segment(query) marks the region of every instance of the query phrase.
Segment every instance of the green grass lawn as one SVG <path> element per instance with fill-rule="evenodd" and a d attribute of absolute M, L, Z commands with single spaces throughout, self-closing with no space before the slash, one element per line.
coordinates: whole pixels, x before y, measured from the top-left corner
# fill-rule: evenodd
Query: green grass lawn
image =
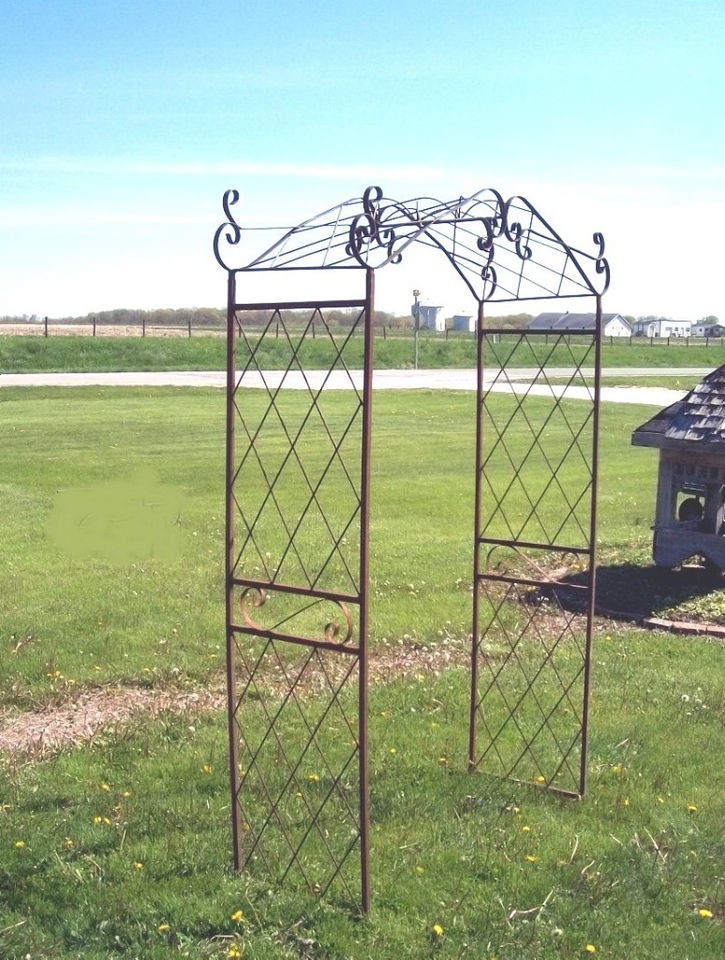
<path fill-rule="evenodd" d="M 230 869 L 225 717 L 219 714 L 163 716 L 104 731 L 90 743 L 41 762 L 21 757 L 0 758 L 0 956 L 9 960 L 192 957 L 319 958 L 467 957 L 503 960 L 589 956 L 659 960 L 664 957 L 720 958 L 723 952 L 723 847 L 724 647 L 710 640 L 655 635 L 604 622 L 596 630 L 588 794 L 578 803 L 466 773 L 467 671 L 422 672 L 372 687 L 370 707 L 374 909 L 362 921 L 335 895 L 320 904 L 293 882 L 282 887 Z M 215 390 L 12 390 L 0 392 L 2 450 L 0 548 L 4 588 L 0 603 L 0 716 L 72 701 L 79 690 L 119 683 L 180 690 L 220 685 L 223 639 L 223 394 Z M 468 394 L 423 392 L 375 394 L 372 639 L 378 651 L 397 644 L 460 643 L 470 629 L 474 399 Z M 599 555 L 611 568 L 648 567 L 657 453 L 630 447 L 631 430 L 652 414 L 649 408 L 605 407 L 602 418 Z M 83 505 L 105 497 L 111 521 L 137 522 L 131 542 L 113 540 L 113 525 L 63 544 L 64 522 L 84 523 Z M 161 527 L 149 522 L 161 510 Z"/>
<path fill-rule="evenodd" d="M 698 640 L 695 659 L 691 640 L 632 634 L 599 636 L 588 793 L 580 804 L 465 772 L 467 677 L 461 669 L 375 687 L 370 701 L 374 911 L 362 922 L 333 896 L 323 904 L 307 896 L 293 877 L 283 886 L 230 871 L 224 718 L 215 714 L 139 722 L 129 732 L 103 735 L 93 744 L 44 763 L 6 763 L 0 824 L 0 944 L 5 958 L 186 957 L 232 957 L 238 944 L 247 957 L 495 957 L 507 960 L 585 957 L 588 944 L 602 957 L 651 959 L 667 956 L 715 960 L 722 955 L 723 782 L 721 765 L 723 702 L 715 671 L 722 666 L 722 651 Z"/>
<path fill-rule="evenodd" d="M 218 667 L 223 626 L 223 515 L 224 399 L 221 391 L 80 388 L 55 390 L 4 390 L 0 396 L 0 427 L 5 457 L 2 478 L 4 501 L 0 546 L 6 589 L 0 597 L 0 617 L 7 643 L 19 646 L 18 654 L 4 660 L 0 682 L 3 704 L 29 705 L 53 698 L 58 686 L 55 670 L 74 683 L 202 681 Z M 409 636 L 416 640 L 432 641 L 444 625 L 454 636 L 469 632 L 473 513 L 474 397 L 466 393 L 414 392 L 375 394 L 376 426 L 373 451 L 372 576 L 372 630 L 374 641 Z M 602 560 L 644 558 L 648 556 L 657 453 L 629 448 L 630 430 L 649 416 L 649 410 L 629 407 L 604 410 L 600 518 Z M 126 527 L 135 484 L 151 484 L 152 501 L 165 493 L 174 509 L 165 519 L 168 537 L 115 546 L 107 531 L 86 549 L 81 516 L 73 518 L 74 503 L 107 499 L 109 517 Z M 64 521 L 80 532 L 62 543 Z M 140 502 L 139 516 L 151 517 Z"/>
<path fill-rule="evenodd" d="M 225 342 L 219 337 L 166 338 L 62 336 L 44 338 L 0 335 L 0 372 L 64 371 L 175 370 L 223 369 L 225 365 Z M 605 342 L 602 349 L 602 365 L 621 367 L 717 367 L 725 361 L 725 351 L 719 343 L 690 345 L 636 342 L 631 345 Z M 471 335 L 452 335 L 447 339 L 430 334 L 420 335 L 419 350 L 420 368 L 476 367 L 476 344 Z M 405 369 L 413 366 L 413 339 L 411 335 L 382 337 L 377 335 L 375 349 L 375 364 L 380 369 Z M 291 353 L 289 342 L 267 338 L 258 358 L 261 367 L 280 369 L 288 364 Z M 300 356 L 308 368 L 324 368 L 330 363 L 332 352 L 329 343 L 322 336 L 304 342 Z M 572 341 L 572 348 L 561 346 L 552 349 L 549 366 L 571 365 L 573 355 L 582 354 L 583 348 Z M 362 367 L 362 340 L 358 335 L 346 351 L 346 361 L 352 366 Z M 524 366 L 527 362 L 525 354 L 517 349 L 516 364 Z M 500 346 L 496 349 L 500 356 L 506 356 Z M 534 364 L 534 356 L 530 353 L 529 362 Z"/>

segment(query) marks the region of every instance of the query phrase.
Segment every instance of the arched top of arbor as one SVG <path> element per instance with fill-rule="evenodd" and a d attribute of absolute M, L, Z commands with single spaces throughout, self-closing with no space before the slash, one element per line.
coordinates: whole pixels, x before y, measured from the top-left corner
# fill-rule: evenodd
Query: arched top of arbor
<path fill-rule="evenodd" d="M 223 203 L 226 220 L 216 231 L 214 245 L 215 258 L 227 271 L 338 270 L 382 267 L 399 263 L 406 249 L 415 242 L 438 250 L 447 258 L 477 301 L 503 302 L 602 295 L 609 284 L 609 267 L 604 255 L 604 240 L 601 233 L 593 233 L 593 249 L 590 253 L 567 244 L 527 200 L 519 195 L 506 200 L 492 188 L 450 202 L 421 197 L 403 202 L 384 197 L 381 187 L 367 187 L 362 197 L 347 200 L 293 227 L 277 229 L 277 240 L 247 262 L 240 262 L 240 241 L 248 229 L 238 223 L 233 208 L 240 198 L 236 189 L 225 192 Z"/>

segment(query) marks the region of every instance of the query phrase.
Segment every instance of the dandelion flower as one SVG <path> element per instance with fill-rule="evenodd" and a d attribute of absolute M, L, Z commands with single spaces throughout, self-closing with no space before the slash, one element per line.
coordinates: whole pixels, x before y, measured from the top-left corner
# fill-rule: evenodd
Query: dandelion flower
<path fill-rule="evenodd" d="M 311 782 L 315 783 L 320 781 L 320 777 L 319 774 L 315 773 L 310 773 L 307 779 Z"/>
<path fill-rule="evenodd" d="M 697 806 L 691 803 L 687 805 L 687 812 L 690 813 L 696 813 L 698 810 Z"/>
<path fill-rule="evenodd" d="M 208 775 L 212 774 L 213 770 L 213 766 L 209 763 L 202 764 L 201 770 L 204 774 Z"/>
<path fill-rule="evenodd" d="M 439 939 L 444 936 L 444 928 L 439 924 L 437 923 L 432 926 L 432 933 L 435 938 Z"/>
<path fill-rule="evenodd" d="M 587 944 L 585 947 L 585 952 L 592 954 L 596 953 L 596 948 L 595 946 L 591 944 Z"/>
<path fill-rule="evenodd" d="M 530 826 L 526 825 L 522 826 L 522 832 L 527 833 L 529 833 L 531 830 Z"/>
<path fill-rule="evenodd" d="M 538 857 L 535 855 L 528 854 L 525 859 L 530 863 L 534 863 L 538 861 Z"/>
<path fill-rule="evenodd" d="M 230 915 L 231 920 L 236 923 L 240 923 L 243 917 L 243 913 L 240 908 Z"/>
<path fill-rule="evenodd" d="M 392 755 L 394 755 L 398 752 L 397 751 L 395 747 L 391 747 L 388 752 Z"/>
<path fill-rule="evenodd" d="M 611 767 L 611 772 L 616 775 L 618 775 L 622 772 L 622 768 L 621 764 L 613 764 Z"/>
<path fill-rule="evenodd" d="M 94 816 L 93 821 L 94 824 L 98 825 L 102 823 L 103 822 L 103 818 L 102 817 L 97 815 L 98 816 Z"/>
<path fill-rule="evenodd" d="M 545 777 L 542 775 L 538 775 L 535 779 L 536 784 L 541 784 L 545 783 Z"/>
<path fill-rule="evenodd" d="M 237 944 L 232 944 L 227 951 L 227 957 L 231 960 L 236 960 L 243 957 L 243 951 L 241 947 Z"/>
<path fill-rule="evenodd" d="M 21 849 L 25 847 L 25 841 L 21 840 L 19 840 L 14 843 L 15 848 L 17 849 Z"/>
<path fill-rule="evenodd" d="M 710 919 L 713 917 L 713 913 L 709 910 L 705 908 L 698 909 L 698 914 L 701 918 L 706 919 Z"/>
<path fill-rule="evenodd" d="M 438 757 L 438 764 L 442 766 L 444 766 L 448 765 L 448 760 L 446 756 L 442 755 Z"/>
<path fill-rule="evenodd" d="M 138 870 L 142 870 L 144 868 L 144 864 L 140 862 L 134 862 L 133 867 L 134 865 L 134 869 Z"/>
<path fill-rule="evenodd" d="M 417 865 L 415 868 L 415 872 L 418 874 L 422 874 L 425 872 L 425 868 L 423 866 Z"/>
<path fill-rule="evenodd" d="M 157 931 L 161 933 L 168 932 L 171 926 L 167 923 L 162 923 L 157 926 Z"/>
<path fill-rule="evenodd" d="M 100 784 L 100 790 L 103 792 L 108 792 L 110 791 L 110 787 L 108 783 L 104 782 Z"/>

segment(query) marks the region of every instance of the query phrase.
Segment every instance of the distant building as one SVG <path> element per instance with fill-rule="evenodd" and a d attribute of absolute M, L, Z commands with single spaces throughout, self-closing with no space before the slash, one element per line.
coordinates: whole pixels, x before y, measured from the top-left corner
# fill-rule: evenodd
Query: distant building
<path fill-rule="evenodd" d="M 470 315 L 455 314 L 452 319 L 452 328 L 454 331 L 475 332 L 476 320 L 474 316 Z"/>
<path fill-rule="evenodd" d="M 529 324 L 529 330 L 549 330 L 557 332 L 589 330 L 594 330 L 597 316 L 593 313 L 546 312 L 538 315 Z M 632 337 L 632 326 L 623 316 L 617 313 L 602 314 L 602 335 L 606 337 Z"/>
<path fill-rule="evenodd" d="M 676 321 L 670 318 L 645 318 L 634 322 L 633 327 L 635 336 L 651 338 L 688 338 L 693 334 L 691 321 Z"/>
<path fill-rule="evenodd" d="M 443 314 L 444 307 L 418 303 L 411 306 L 411 315 L 415 318 L 417 309 L 418 313 L 419 323 L 418 328 L 422 330 L 430 329 L 439 332 L 445 332 L 445 318 Z"/>
<path fill-rule="evenodd" d="M 699 323 L 693 325 L 691 335 L 698 338 L 713 337 L 721 337 L 725 335 L 725 327 L 719 324 L 715 324 L 711 323 Z"/>

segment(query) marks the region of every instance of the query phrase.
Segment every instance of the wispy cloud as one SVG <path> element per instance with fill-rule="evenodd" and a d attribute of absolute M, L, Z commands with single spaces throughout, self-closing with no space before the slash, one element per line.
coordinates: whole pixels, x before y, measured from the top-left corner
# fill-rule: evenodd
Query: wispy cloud
<path fill-rule="evenodd" d="M 211 217 L 194 215 L 173 215 L 113 210 L 98 212 L 90 209 L 74 208 L 59 208 L 49 209 L 37 207 L 25 208 L 0 208 L 0 220 L 4 231 L 42 227 L 46 228 L 59 227 L 65 229 L 77 227 L 94 227 L 112 225 L 176 226 L 191 225 L 209 225 Z"/>
<path fill-rule="evenodd" d="M 287 164 L 272 164 L 244 161 L 235 162 L 231 160 L 206 162 L 154 161 L 139 159 L 87 158 L 60 156 L 47 156 L 33 159 L 0 161 L 0 169 L 20 173 L 51 173 L 59 175 L 118 175 L 199 177 L 204 176 L 241 176 L 271 178 L 291 178 L 325 180 L 335 180 L 389 178 L 398 182 L 437 181 L 444 175 L 440 169 L 424 165 L 324 164 L 291 163 Z"/>

